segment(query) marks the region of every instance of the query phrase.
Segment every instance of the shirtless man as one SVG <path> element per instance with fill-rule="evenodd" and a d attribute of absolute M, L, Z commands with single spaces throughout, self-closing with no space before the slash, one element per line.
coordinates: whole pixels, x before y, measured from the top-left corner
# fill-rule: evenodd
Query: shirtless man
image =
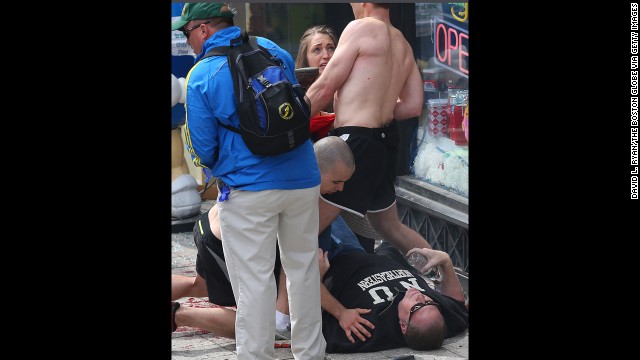
<path fill-rule="evenodd" d="M 333 100 L 335 115 L 334 129 L 328 134 L 339 136 L 351 147 L 356 163 L 355 173 L 340 193 L 322 195 L 320 201 L 320 232 L 344 210 L 367 217 L 375 230 L 405 254 L 412 248 L 431 248 L 426 240 L 418 233 L 400 222 L 397 210 L 394 182 L 398 135 L 397 120 L 419 116 L 422 109 L 423 98 L 422 79 L 414 58 L 413 51 L 401 32 L 391 25 L 389 17 L 389 4 L 373 3 L 351 3 L 355 19 L 346 26 L 339 39 L 339 46 L 322 74 L 305 93 L 310 105 L 312 114 L 324 108 Z"/>

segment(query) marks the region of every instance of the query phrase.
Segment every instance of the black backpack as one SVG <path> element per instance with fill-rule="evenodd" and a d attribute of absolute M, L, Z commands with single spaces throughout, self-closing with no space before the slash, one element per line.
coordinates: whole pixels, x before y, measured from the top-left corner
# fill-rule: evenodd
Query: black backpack
<path fill-rule="evenodd" d="M 282 60 L 271 55 L 269 51 L 258 44 L 255 37 L 243 32 L 238 38 L 231 40 L 230 45 L 213 48 L 199 60 L 216 55 L 226 55 L 233 80 L 235 97 L 240 123 L 240 128 L 219 123 L 224 127 L 241 135 L 243 140 L 252 153 L 259 155 L 277 155 L 288 151 L 307 141 L 310 135 L 310 110 L 304 99 L 304 94 L 300 85 L 292 85 L 283 70 Z"/>

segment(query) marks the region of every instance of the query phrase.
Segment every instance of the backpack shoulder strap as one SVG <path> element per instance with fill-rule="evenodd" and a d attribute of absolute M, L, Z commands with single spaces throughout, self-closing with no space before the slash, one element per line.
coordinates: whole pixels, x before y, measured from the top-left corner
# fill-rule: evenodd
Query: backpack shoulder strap
<path fill-rule="evenodd" d="M 239 129 L 234 127 L 235 126 L 228 125 L 221 122 L 219 121 L 221 120 L 217 119 L 219 125 L 231 131 L 236 133 L 241 134 L 240 130 Z"/>
<path fill-rule="evenodd" d="M 269 50 L 262 46 L 257 43 L 257 39 L 255 36 L 251 35 L 248 36 L 248 41 L 251 45 L 253 48 L 260 49 L 264 52 L 267 57 L 272 58 L 273 56 L 270 52 Z"/>
<path fill-rule="evenodd" d="M 233 47 L 247 40 L 248 34 L 245 32 L 238 37 L 230 40 L 230 46 L 222 46 L 216 47 L 208 51 L 199 61 L 208 57 L 215 56 L 220 56 L 222 55 L 227 56 L 232 48 Z M 255 39 L 253 39 L 253 44 L 257 46 Z M 250 37 L 254 38 L 253 36 Z"/>
<path fill-rule="evenodd" d="M 256 37 L 252 35 L 248 35 L 248 40 L 250 44 L 254 47 L 259 48 L 257 47 L 263 48 L 257 44 L 257 39 Z"/>
<path fill-rule="evenodd" d="M 200 61 L 208 57 L 214 56 L 218 56 L 222 55 L 226 56 L 229 52 L 230 48 L 229 46 L 219 46 L 221 47 L 216 47 L 208 51 L 199 61 Z"/>

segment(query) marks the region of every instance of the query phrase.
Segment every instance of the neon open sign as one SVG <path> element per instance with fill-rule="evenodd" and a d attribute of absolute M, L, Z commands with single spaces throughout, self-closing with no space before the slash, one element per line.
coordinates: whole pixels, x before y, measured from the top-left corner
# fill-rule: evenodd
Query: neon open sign
<path fill-rule="evenodd" d="M 467 30 L 453 24 L 447 22 L 440 18 L 435 18 L 434 20 L 436 37 L 435 35 L 434 51 L 436 55 L 435 59 L 437 64 L 447 68 L 454 72 L 467 78 L 469 73 L 468 68 L 468 48 L 469 36 Z"/>

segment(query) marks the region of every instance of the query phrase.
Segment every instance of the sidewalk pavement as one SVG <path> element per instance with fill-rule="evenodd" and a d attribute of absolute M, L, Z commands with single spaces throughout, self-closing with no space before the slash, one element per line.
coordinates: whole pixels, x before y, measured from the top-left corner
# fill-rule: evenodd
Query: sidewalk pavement
<path fill-rule="evenodd" d="M 172 332 L 172 339 L 171 343 L 173 360 L 198 360 L 205 359 L 228 360 L 236 360 L 235 340 L 221 337 L 200 329 L 185 327 L 179 327 L 176 332 Z M 392 359 L 398 356 L 413 354 L 416 360 L 448 360 L 469 359 L 468 328 L 464 333 L 445 340 L 443 345 L 440 349 L 429 351 L 417 351 L 407 347 L 369 353 L 355 353 L 347 354 L 327 353 L 328 357 L 332 360 L 363 360 Z M 184 232 L 177 232 L 172 234 L 172 273 L 188 276 L 195 276 L 195 260 L 197 252 L 193 239 L 191 230 Z M 208 302 L 208 298 L 183 298 L 178 300 L 182 306 L 201 307 L 215 306 Z M 276 359 L 294 359 L 290 348 L 276 348 Z M 207 210 L 215 203 L 208 200 L 202 204 L 202 209 Z M 279 343 L 289 343 L 285 342 L 273 341 Z"/>

